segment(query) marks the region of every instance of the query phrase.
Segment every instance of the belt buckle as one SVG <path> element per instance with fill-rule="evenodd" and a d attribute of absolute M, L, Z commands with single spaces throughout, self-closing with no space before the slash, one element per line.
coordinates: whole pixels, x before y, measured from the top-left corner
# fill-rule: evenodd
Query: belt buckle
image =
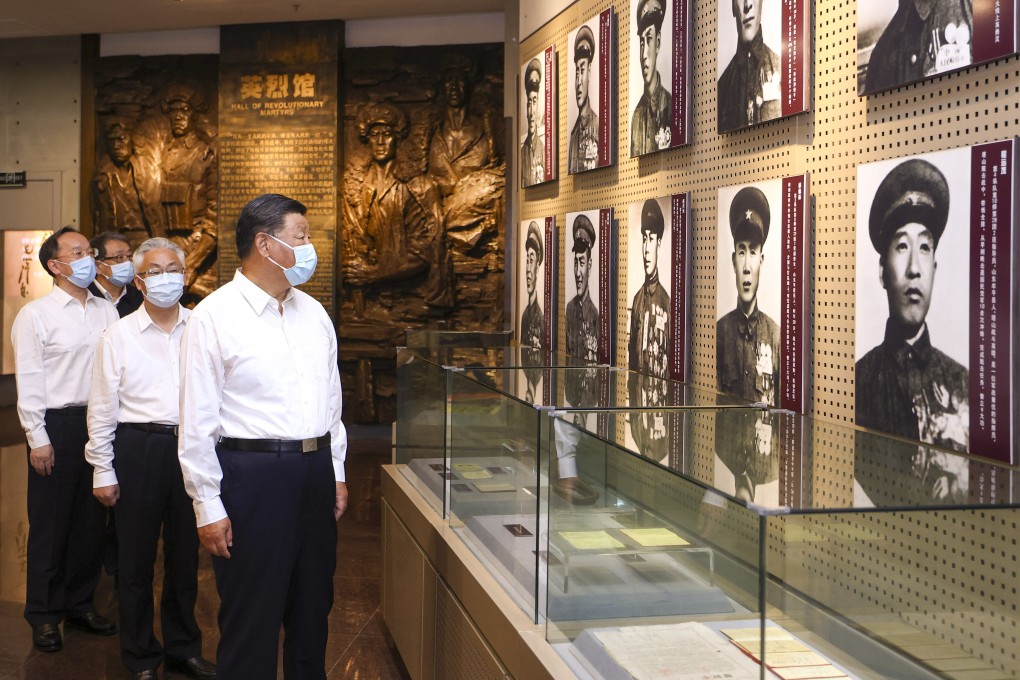
<path fill-rule="evenodd" d="M 179 437 L 179 425 L 174 425 L 172 428 L 172 433 L 174 437 Z"/>
<path fill-rule="evenodd" d="M 314 437 L 312 438 L 308 438 L 301 440 L 302 453 L 310 453 L 318 450 L 318 437 Z"/>

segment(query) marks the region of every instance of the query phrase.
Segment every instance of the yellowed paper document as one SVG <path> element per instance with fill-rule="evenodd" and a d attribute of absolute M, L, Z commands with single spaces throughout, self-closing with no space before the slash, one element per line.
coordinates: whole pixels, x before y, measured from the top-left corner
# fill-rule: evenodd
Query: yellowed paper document
<path fill-rule="evenodd" d="M 623 533 L 643 547 L 655 547 L 684 546 L 689 545 L 689 542 L 679 536 L 674 532 L 666 528 L 638 528 L 634 529 L 625 529 L 621 532 Z"/>

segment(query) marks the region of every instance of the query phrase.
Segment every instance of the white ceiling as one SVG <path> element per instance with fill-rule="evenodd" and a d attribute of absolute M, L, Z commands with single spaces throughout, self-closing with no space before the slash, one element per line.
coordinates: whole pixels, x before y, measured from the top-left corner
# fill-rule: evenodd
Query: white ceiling
<path fill-rule="evenodd" d="M 361 19 L 504 11 L 504 0 L 150 0 L 5 0 L 0 8 L 0 38 L 12 38 L 80 34 L 129 32 L 208 27 L 244 23 L 267 23 L 332 19 L 356 20 Z"/>

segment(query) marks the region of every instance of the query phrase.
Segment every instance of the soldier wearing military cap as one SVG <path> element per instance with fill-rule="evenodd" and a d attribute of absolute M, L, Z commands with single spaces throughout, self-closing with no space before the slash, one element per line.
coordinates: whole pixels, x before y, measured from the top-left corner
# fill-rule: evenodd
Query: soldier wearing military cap
<path fill-rule="evenodd" d="M 545 160 L 544 156 L 545 148 L 544 136 L 539 130 L 539 122 L 544 106 L 540 96 L 542 79 L 542 63 L 535 57 L 529 63 L 525 72 L 524 83 L 528 132 L 521 149 L 522 186 L 529 186 L 540 183 L 545 180 Z"/>
<path fill-rule="evenodd" d="M 106 142 L 107 153 L 98 162 L 90 184 L 92 198 L 94 224 L 97 232 L 110 231 L 121 233 L 127 237 L 131 246 L 136 247 L 151 236 L 166 235 L 159 207 L 159 174 L 154 164 L 136 152 L 133 121 L 120 116 L 111 116 L 103 120 L 102 124 Z"/>
<path fill-rule="evenodd" d="M 572 126 L 568 151 L 568 172 L 572 174 L 594 169 L 598 166 L 599 152 L 599 118 L 590 105 L 589 88 L 591 71 L 597 68 L 595 57 L 595 38 L 593 32 L 586 24 L 578 30 L 574 43 L 575 76 L 574 80 L 577 116 Z"/>
<path fill-rule="evenodd" d="M 576 296 L 566 304 L 566 350 L 569 355 L 592 361 L 598 361 L 599 340 L 598 336 L 599 320 L 599 310 L 590 297 L 589 282 L 592 265 L 592 250 L 596 240 L 596 233 L 594 227 L 588 217 L 582 213 L 577 216 L 572 224 L 573 244 L 573 270 L 576 287 Z"/>
<path fill-rule="evenodd" d="M 718 82 L 717 108 L 718 128 L 720 132 L 730 131 L 777 118 L 782 115 L 781 94 L 781 65 L 779 56 L 763 42 L 761 26 L 761 11 L 763 0 L 732 0 L 732 13 L 735 20 L 738 40 L 736 52 Z"/>
<path fill-rule="evenodd" d="M 899 0 L 898 8 L 875 45 L 868 62 L 865 80 L 865 92 L 873 92 L 893 88 L 941 72 L 962 68 L 972 63 L 973 0 Z"/>
<path fill-rule="evenodd" d="M 661 44 L 661 30 L 666 10 L 666 0 L 640 0 L 637 7 L 636 20 L 640 60 L 635 59 L 641 70 L 643 81 L 643 93 L 634 110 L 631 126 L 631 157 L 670 147 L 671 141 L 672 100 L 670 91 L 665 88 L 662 77 L 656 66 Z"/>
<path fill-rule="evenodd" d="M 629 369 L 663 378 L 668 376 L 668 357 L 670 297 L 659 278 L 658 265 L 659 252 L 665 227 L 665 221 L 658 199 L 649 199 L 644 202 L 640 215 L 640 228 L 642 240 L 642 256 L 645 281 L 634 296 L 631 311 L 629 346 Z"/>
<path fill-rule="evenodd" d="M 896 435 L 965 451 L 969 441 L 969 374 L 966 368 L 932 345 L 926 321 L 931 302 L 937 265 L 937 248 L 947 224 L 950 197 L 948 184 L 944 176 L 933 164 L 921 159 L 911 159 L 896 166 L 882 181 L 875 195 L 869 215 L 869 237 L 879 257 L 881 283 L 886 292 L 889 312 L 883 342 L 863 356 L 856 364 L 856 423 Z"/>
<path fill-rule="evenodd" d="M 775 404 L 779 390 L 780 348 L 779 327 L 771 317 L 760 309 L 757 296 L 761 267 L 764 260 L 763 250 L 770 228 L 770 208 L 764 193 L 756 187 L 748 186 L 739 190 L 730 204 L 729 221 L 734 248 L 731 258 L 738 296 L 737 307 L 718 320 L 716 331 L 717 359 L 717 388 L 721 391 L 738 395 L 757 403 Z"/>
<path fill-rule="evenodd" d="M 538 296 L 538 284 L 540 269 L 544 259 L 544 252 L 542 234 L 537 221 L 531 221 L 528 228 L 524 246 L 524 253 L 525 279 L 528 298 L 528 303 L 521 315 L 520 338 L 523 345 L 539 348 L 543 347 L 542 334 L 544 317 Z"/>

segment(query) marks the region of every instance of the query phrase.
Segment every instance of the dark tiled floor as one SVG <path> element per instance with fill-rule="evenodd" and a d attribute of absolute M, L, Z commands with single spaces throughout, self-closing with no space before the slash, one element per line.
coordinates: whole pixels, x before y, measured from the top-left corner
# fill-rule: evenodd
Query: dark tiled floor
<path fill-rule="evenodd" d="M 346 468 L 352 503 L 341 520 L 335 588 L 335 604 L 330 617 L 330 633 L 327 650 L 327 669 L 330 680 L 405 680 L 409 677 L 387 634 L 381 611 L 381 505 L 379 466 L 390 461 L 390 428 L 353 428 Z M 63 652 L 43 655 L 32 648 L 30 628 L 21 616 L 22 602 L 0 601 L 0 679 L 49 680 L 117 680 L 131 677 L 120 661 L 117 637 L 97 638 L 72 630 L 65 631 Z M 202 554 L 197 615 L 204 634 L 204 655 L 214 660 L 218 635 L 216 620 L 218 600 L 208 554 Z M 27 471 L 18 450 L 7 447 L 0 463 L 0 489 L 10 493 L 22 493 L 21 499 L 0 498 L 0 527 L 12 521 L 2 512 L 24 507 L 24 485 L 10 482 Z M 112 579 L 104 575 L 95 599 L 98 610 L 114 619 L 117 615 Z M 0 421 L 6 422 L 13 414 L 13 409 L 0 409 Z M 4 530 L 4 542 L 13 542 L 10 531 Z M 9 545 L 4 545 L 3 553 L 17 552 Z M 0 571 L 11 564 L 8 559 L 0 565 Z M 166 679 L 184 677 L 166 673 Z M 4 444 L 15 444 L 4 435 Z"/>

